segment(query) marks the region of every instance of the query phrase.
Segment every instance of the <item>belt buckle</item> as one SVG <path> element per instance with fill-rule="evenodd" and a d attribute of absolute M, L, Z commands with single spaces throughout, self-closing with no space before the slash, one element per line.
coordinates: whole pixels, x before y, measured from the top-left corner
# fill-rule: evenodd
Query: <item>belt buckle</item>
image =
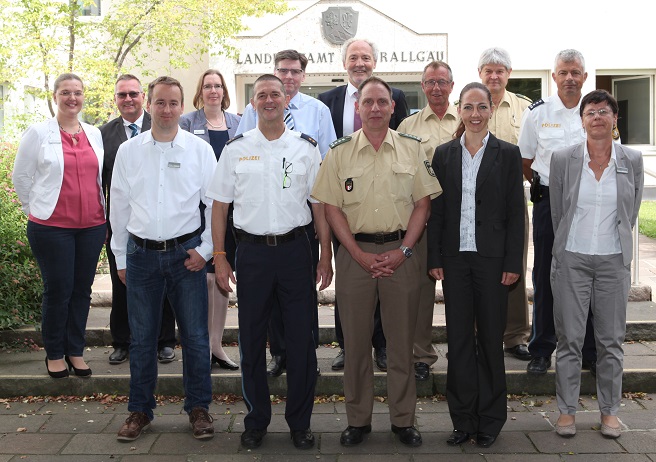
<path fill-rule="evenodd" d="M 277 236 L 275 235 L 266 235 L 266 244 L 269 246 L 277 246 Z"/>
<path fill-rule="evenodd" d="M 385 244 L 385 233 L 379 232 L 374 234 L 374 243 L 377 245 L 381 245 Z"/>
<path fill-rule="evenodd" d="M 157 244 L 157 251 L 163 252 L 167 251 L 167 241 L 155 241 Z"/>

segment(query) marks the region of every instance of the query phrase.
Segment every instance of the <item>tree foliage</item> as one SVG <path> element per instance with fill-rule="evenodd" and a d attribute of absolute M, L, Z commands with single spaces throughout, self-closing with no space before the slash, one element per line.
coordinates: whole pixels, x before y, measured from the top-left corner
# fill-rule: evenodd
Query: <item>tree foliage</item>
<path fill-rule="evenodd" d="M 103 17 L 81 16 L 83 7 L 92 4 L 94 0 L 0 0 L 0 82 L 6 82 L 11 87 L 26 79 L 40 84 L 27 90 L 36 97 L 48 100 L 52 114 L 54 114 L 50 101 L 53 80 L 62 72 L 74 72 L 81 76 L 85 83 L 86 102 L 85 117 L 92 122 L 105 120 L 111 112 L 114 79 L 126 70 L 143 75 L 151 75 L 153 53 L 166 53 L 170 69 L 187 68 L 191 59 L 208 51 L 231 54 L 235 51 L 229 46 L 229 39 L 244 29 L 242 17 L 284 12 L 287 8 L 285 0 L 217 0 L 210 2 L 203 0 L 113 0 Z"/>

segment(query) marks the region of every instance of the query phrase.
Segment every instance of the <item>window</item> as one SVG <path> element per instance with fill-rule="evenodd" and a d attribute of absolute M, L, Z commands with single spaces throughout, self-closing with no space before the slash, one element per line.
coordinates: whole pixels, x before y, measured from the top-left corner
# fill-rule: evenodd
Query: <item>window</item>
<path fill-rule="evenodd" d="M 81 7 L 80 14 L 82 16 L 101 16 L 101 0 L 78 0 Z"/>

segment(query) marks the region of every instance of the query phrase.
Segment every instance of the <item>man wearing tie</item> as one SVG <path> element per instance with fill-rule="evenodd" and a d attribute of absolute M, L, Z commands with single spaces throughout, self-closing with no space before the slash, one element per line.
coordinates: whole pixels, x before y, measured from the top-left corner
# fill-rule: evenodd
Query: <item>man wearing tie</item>
<path fill-rule="evenodd" d="M 102 183 L 107 205 L 107 222 L 108 234 L 106 244 L 112 287 L 112 307 L 110 315 L 110 329 L 114 351 L 110 354 L 109 359 L 110 364 L 119 364 L 125 361 L 128 356 L 130 341 L 130 331 L 128 323 L 126 286 L 118 278 L 115 256 L 109 245 L 112 235 L 112 230 L 109 222 L 110 202 L 110 189 L 115 158 L 119 147 L 122 143 L 144 131 L 151 129 L 151 116 L 143 110 L 144 94 L 140 81 L 135 75 L 125 74 L 116 79 L 114 100 L 121 115 L 100 127 L 103 140 L 104 154 L 104 162 L 102 176 Z M 158 358 L 161 363 L 171 362 L 175 357 L 174 347 L 176 343 L 175 332 L 175 319 L 168 300 L 164 302 L 162 324 L 158 341 Z"/>

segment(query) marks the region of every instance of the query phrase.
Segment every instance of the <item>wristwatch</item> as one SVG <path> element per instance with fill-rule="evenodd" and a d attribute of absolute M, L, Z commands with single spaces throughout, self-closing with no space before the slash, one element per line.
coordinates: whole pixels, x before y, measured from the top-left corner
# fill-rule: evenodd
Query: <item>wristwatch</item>
<path fill-rule="evenodd" d="M 402 245 L 401 244 L 400 249 L 406 258 L 410 258 L 413 254 L 413 252 L 412 248 Z"/>

